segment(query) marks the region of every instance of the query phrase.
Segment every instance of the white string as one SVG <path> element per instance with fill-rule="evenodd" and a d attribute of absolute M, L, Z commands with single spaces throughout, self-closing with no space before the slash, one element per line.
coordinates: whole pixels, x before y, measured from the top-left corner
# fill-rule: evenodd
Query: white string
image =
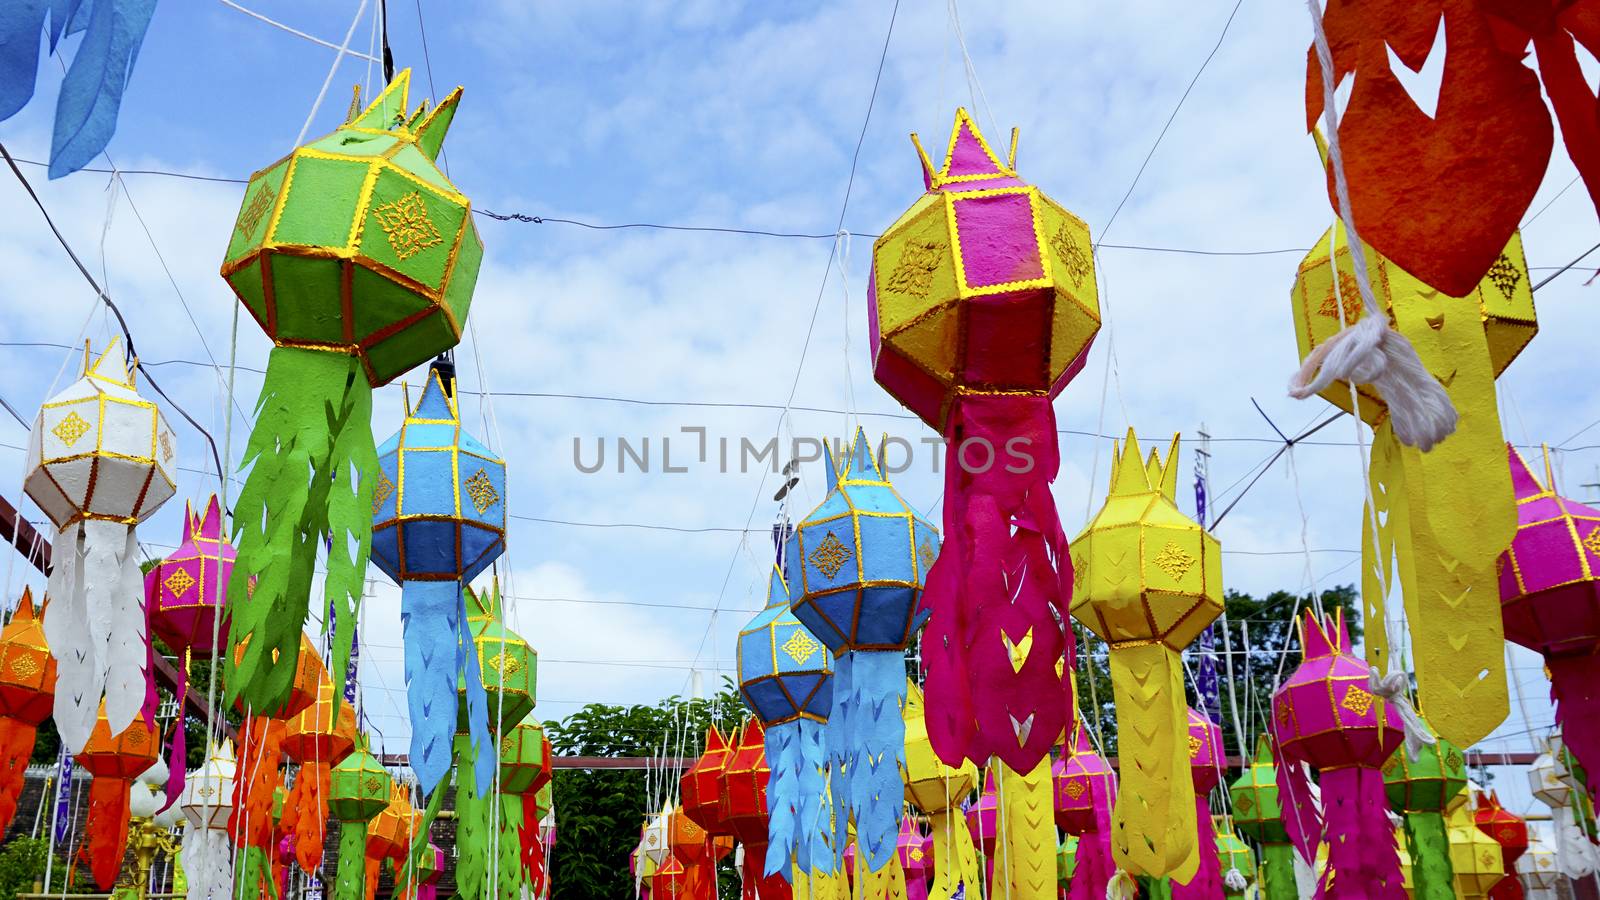
<path fill-rule="evenodd" d="M 303 143 L 306 135 L 317 114 L 341 62 L 346 55 L 364 55 L 357 53 L 352 54 L 348 49 L 358 23 L 367 7 L 369 0 L 362 0 L 346 34 L 342 45 L 337 48 L 337 53 L 319 92 L 294 144 L 296 148 Z"/>
<path fill-rule="evenodd" d="M 1313 20 L 1316 51 L 1321 68 L 1329 164 L 1334 174 L 1339 219 L 1349 237 L 1351 265 L 1363 303 L 1364 316 L 1314 348 L 1290 379 L 1289 394 L 1301 400 L 1329 386 L 1335 380 L 1373 384 L 1387 403 L 1394 435 L 1403 443 L 1425 451 L 1454 431 L 1458 415 L 1442 385 L 1428 372 L 1407 338 L 1389 328 L 1388 319 L 1374 298 L 1366 266 L 1365 247 L 1356 230 L 1340 148 L 1334 66 L 1318 0 L 1306 0 Z M 1330 270 L 1337 295 L 1341 276 L 1332 249 L 1337 227 L 1330 234 Z"/>
<path fill-rule="evenodd" d="M 273 27 L 277 28 L 318 45 L 331 49 L 341 49 L 339 46 L 299 30 L 242 6 L 232 0 L 218 0 L 223 4 Z M 350 55 L 365 59 L 370 62 L 379 62 L 374 56 L 353 51 L 348 51 Z"/>
<path fill-rule="evenodd" d="M 853 437 L 859 424 L 858 409 L 854 387 L 850 333 L 851 309 L 850 300 L 849 259 L 851 236 L 848 230 L 841 228 L 836 232 L 836 251 L 834 255 L 839 269 L 842 287 L 843 312 L 844 360 L 847 390 L 848 410 L 845 419 L 845 433 Z"/>

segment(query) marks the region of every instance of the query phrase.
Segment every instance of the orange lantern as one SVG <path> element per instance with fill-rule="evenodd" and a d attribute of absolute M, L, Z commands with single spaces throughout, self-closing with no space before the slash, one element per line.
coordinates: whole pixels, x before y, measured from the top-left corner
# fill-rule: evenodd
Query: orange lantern
<path fill-rule="evenodd" d="M 354 709 L 349 702 L 339 703 L 336 715 L 333 707 L 337 698 L 332 681 L 324 674 L 313 704 L 286 722 L 281 748 L 290 759 L 301 766 L 294 785 L 287 798 L 283 827 L 294 834 L 295 857 L 301 868 L 310 875 L 321 866 L 330 789 L 331 768 L 351 753 L 355 748 L 356 728 Z"/>
<path fill-rule="evenodd" d="M 670 813 L 668 829 L 671 853 L 674 858 L 681 862 L 685 871 L 684 892 L 679 896 L 688 900 L 716 900 L 715 852 L 710 834 L 687 814 L 684 806 L 680 805 Z"/>
<path fill-rule="evenodd" d="M 321 681 L 329 677 L 319 651 L 306 634 L 302 633 L 297 664 L 293 671 L 290 691 L 284 707 L 279 710 L 259 710 L 277 718 L 286 719 L 293 717 L 315 702 Z M 234 646 L 234 657 L 236 665 L 242 660 L 252 636 L 247 634 Z M 242 696 L 236 701 L 240 711 L 247 711 Z M 272 656 L 275 664 L 278 653 L 274 650 Z"/>
<path fill-rule="evenodd" d="M 85 826 L 85 838 L 82 853 L 100 890 L 109 891 L 118 877 L 126 849 L 129 823 L 129 794 L 132 780 L 156 762 L 159 756 L 158 733 L 143 715 L 136 716 L 128 726 L 115 736 L 111 735 L 103 701 L 96 722 L 83 749 L 76 757 L 77 764 L 91 774 L 90 805 Z"/>
<path fill-rule="evenodd" d="M 375 896 L 380 866 L 384 860 L 394 860 L 397 872 L 403 867 L 415 837 L 421 829 L 422 814 L 412 806 L 405 785 L 394 784 L 389 805 L 372 820 L 368 827 L 366 850 L 366 878 L 367 900 L 371 900 Z"/>
<path fill-rule="evenodd" d="M 726 741 L 714 724 L 707 730 L 705 751 L 690 769 L 682 775 L 679 781 L 683 812 L 710 835 L 728 835 L 734 833 L 723 811 L 721 778 L 725 767 L 732 753 Z"/>
<path fill-rule="evenodd" d="M 0 833 L 4 833 L 13 818 L 24 779 L 24 772 L 35 743 L 37 727 L 51 713 L 56 675 L 56 662 L 50 655 L 42 627 L 43 609 L 35 616 L 30 588 L 25 588 L 19 605 L 11 620 L 0 632 Z"/>
<path fill-rule="evenodd" d="M 1528 850 L 1530 842 L 1526 821 L 1502 807 L 1495 791 L 1481 795 L 1480 804 L 1473 813 L 1473 818 L 1479 830 L 1495 840 L 1501 849 L 1503 867 L 1508 876 L 1493 886 L 1488 893 L 1489 900 L 1521 900 L 1525 895 L 1523 886 L 1515 873 L 1517 860 Z"/>

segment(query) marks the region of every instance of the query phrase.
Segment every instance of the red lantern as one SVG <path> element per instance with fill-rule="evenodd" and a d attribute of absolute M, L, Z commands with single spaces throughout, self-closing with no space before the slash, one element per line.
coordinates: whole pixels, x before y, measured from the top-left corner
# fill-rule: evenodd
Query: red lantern
<path fill-rule="evenodd" d="M 789 900 L 792 894 L 788 880 L 780 873 L 763 878 L 768 840 L 767 789 L 771 772 L 766 758 L 764 728 L 758 719 L 751 719 L 744 726 L 737 745 L 724 766 L 720 789 L 722 803 L 721 818 L 728 823 L 733 835 L 744 845 L 743 896 L 746 900 L 759 897 L 763 900 Z"/>
<path fill-rule="evenodd" d="M 158 760 L 158 732 L 147 720 L 148 715 L 139 715 L 117 735 L 111 735 L 103 701 L 98 717 L 83 750 L 76 756 L 77 764 L 91 774 L 90 806 L 85 826 L 85 839 L 82 852 L 100 889 L 108 892 L 116 881 L 126 850 L 129 822 L 129 794 L 132 780 Z"/>
<path fill-rule="evenodd" d="M 315 702 L 286 723 L 280 748 L 290 759 L 301 766 L 294 785 L 286 800 L 283 828 L 294 834 L 295 859 L 308 875 L 321 866 L 330 790 L 331 769 L 354 750 L 356 735 L 355 712 L 350 702 L 339 702 L 336 715 L 333 708 L 337 698 L 332 680 L 324 676 Z"/>
<path fill-rule="evenodd" d="M 25 588 L 19 605 L 11 620 L 0 632 L 0 833 L 4 833 L 13 818 L 24 778 L 24 772 L 35 744 L 37 726 L 51 713 L 56 675 L 56 662 L 49 652 L 42 626 L 43 609 L 35 616 L 30 589 Z"/>
<path fill-rule="evenodd" d="M 705 751 L 692 767 L 680 777 L 680 789 L 684 814 L 711 835 L 732 834 L 732 829 L 724 817 L 721 799 L 723 770 L 731 753 L 726 740 L 714 725 L 707 730 Z"/>
<path fill-rule="evenodd" d="M 1503 807 L 1494 791 L 1479 796 L 1481 805 L 1474 811 L 1474 820 L 1479 830 L 1491 837 L 1501 846 L 1505 873 L 1509 874 L 1490 889 L 1487 896 L 1492 900 L 1521 900 L 1525 895 L 1520 879 L 1514 874 L 1517 870 L 1516 862 L 1529 848 L 1529 836 L 1526 822 Z"/>

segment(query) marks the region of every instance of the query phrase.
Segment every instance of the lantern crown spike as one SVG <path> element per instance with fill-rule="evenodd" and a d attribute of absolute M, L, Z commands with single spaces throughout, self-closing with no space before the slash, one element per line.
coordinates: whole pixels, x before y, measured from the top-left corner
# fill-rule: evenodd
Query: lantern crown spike
<path fill-rule="evenodd" d="M 1003 160 L 995 153 L 965 108 L 958 107 L 942 167 L 936 170 L 916 132 L 910 136 L 920 158 L 926 190 L 934 190 L 953 182 L 973 181 L 997 178 L 1018 178 L 1014 167 L 1019 131 L 1013 127 L 1007 157 Z"/>
<path fill-rule="evenodd" d="M 397 73 L 392 81 L 366 106 L 362 108 L 359 86 L 355 90 L 344 127 L 396 132 L 416 143 L 419 149 L 431 160 L 437 158 L 462 95 L 462 88 L 458 87 L 438 103 L 430 105 L 426 99 L 408 113 L 411 70 L 407 68 Z"/>
<path fill-rule="evenodd" d="M 347 123 L 348 127 L 373 129 L 383 131 L 405 120 L 412 69 L 406 68 L 397 73 L 387 86 L 357 115 Z M 359 103 L 359 89 L 356 97 Z"/>
<path fill-rule="evenodd" d="M 1343 612 L 1341 608 L 1329 616 L 1319 619 L 1314 611 L 1308 610 L 1300 625 L 1300 633 L 1303 651 L 1303 661 L 1341 654 L 1349 654 L 1351 647 L 1349 633 L 1343 619 Z"/>
<path fill-rule="evenodd" d="M 446 376 L 438 368 L 430 367 L 427 374 L 427 381 L 415 407 L 408 410 L 406 417 L 408 421 L 433 421 L 456 422 L 460 420 L 454 397 L 454 377 L 450 378 L 450 384 L 445 383 Z"/>
<path fill-rule="evenodd" d="M 89 341 L 85 341 L 85 364 L 84 377 L 97 379 L 132 389 L 133 376 L 121 337 L 115 335 L 94 362 L 90 363 Z"/>
<path fill-rule="evenodd" d="M 191 501 L 186 499 L 183 517 L 183 525 L 182 543 L 186 544 L 191 542 L 198 533 L 200 525 L 199 518 L 195 515 Z"/>
<path fill-rule="evenodd" d="M 832 451 L 831 444 L 826 440 L 822 440 L 826 474 L 825 493 L 831 493 L 836 489 L 839 473 L 838 463 Z"/>
<path fill-rule="evenodd" d="M 30 586 L 24 586 L 19 604 L 12 617 L 11 622 L 29 622 L 35 618 L 32 595 Z"/>
<path fill-rule="evenodd" d="M 858 428 L 852 444 L 850 455 L 846 463 L 841 477 L 845 482 L 880 481 L 886 480 L 880 470 L 877 457 L 872 453 L 871 446 L 862 428 Z"/>
<path fill-rule="evenodd" d="M 212 494 L 209 499 L 203 516 L 196 516 L 197 529 L 196 536 L 205 540 L 219 540 L 223 539 L 220 502 L 216 494 Z"/>
<path fill-rule="evenodd" d="M 1507 447 L 1513 487 L 1517 500 L 1531 499 L 1553 489 L 1553 483 L 1541 484 L 1533 469 L 1518 449 L 1508 443 Z M 1546 456 L 1547 482 L 1549 478 L 1548 471 L 1548 456 Z"/>
<path fill-rule="evenodd" d="M 1270 765 L 1274 764 L 1270 738 L 1268 734 L 1264 732 L 1258 736 L 1253 762 L 1257 764 Z"/>
<path fill-rule="evenodd" d="M 782 570 L 774 563 L 769 583 L 769 587 L 767 608 L 782 607 L 789 607 L 789 592 Z"/>
<path fill-rule="evenodd" d="M 442 101 L 434 107 L 414 130 L 419 148 L 430 159 L 436 159 L 441 149 L 463 92 L 462 88 L 458 86 Z"/>
<path fill-rule="evenodd" d="M 1109 493 L 1112 497 L 1149 492 L 1152 488 L 1149 474 L 1141 458 L 1141 450 L 1134 430 L 1130 427 L 1123 445 L 1120 449 L 1120 454 L 1114 450 L 1114 462 Z"/>

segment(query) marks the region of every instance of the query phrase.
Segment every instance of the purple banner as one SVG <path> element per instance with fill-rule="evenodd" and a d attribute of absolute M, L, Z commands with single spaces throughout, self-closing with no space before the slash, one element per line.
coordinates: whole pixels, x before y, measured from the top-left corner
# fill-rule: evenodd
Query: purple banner
<path fill-rule="evenodd" d="M 71 787 L 75 762 L 63 743 L 60 753 L 58 768 L 59 776 L 56 792 L 57 797 L 54 824 L 56 843 L 58 847 L 65 847 L 69 835 L 71 823 Z"/>

